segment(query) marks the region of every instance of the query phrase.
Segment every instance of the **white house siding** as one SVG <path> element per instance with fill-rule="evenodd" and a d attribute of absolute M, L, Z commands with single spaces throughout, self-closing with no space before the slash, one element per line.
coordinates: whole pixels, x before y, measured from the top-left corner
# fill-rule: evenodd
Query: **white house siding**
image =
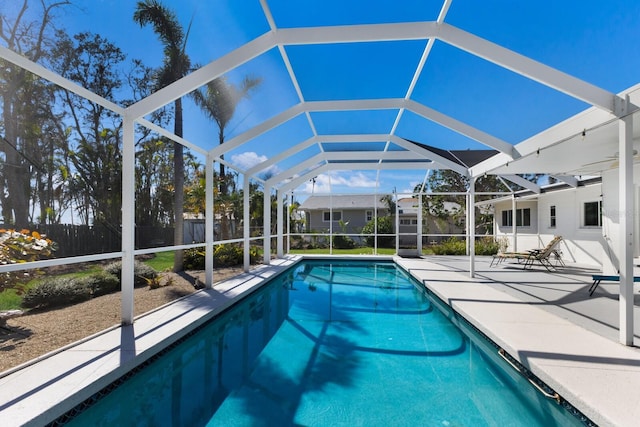
<path fill-rule="evenodd" d="M 544 247 L 555 235 L 560 235 L 564 238 L 559 247 L 565 261 L 600 267 L 605 254 L 603 233 L 606 228 L 606 223 L 603 217 L 603 227 L 585 227 L 583 223 L 584 207 L 584 202 L 592 202 L 601 200 L 602 187 L 598 184 L 544 193 L 539 195 L 537 200 L 523 200 L 517 202 L 517 208 L 531 208 L 531 227 L 517 227 L 517 251 L 524 251 L 528 249 Z M 512 233 L 512 227 L 503 227 L 501 223 L 503 210 L 512 208 L 510 200 L 496 203 L 495 221 L 496 225 L 496 238 L 506 236 L 509 240 L 509 246 L 506 250 L 513 250 Z M 556 226 L 552 227 L 550 223 L 550 206 L 556 206 Z"/>
<path fill-rule="evenodd" d="M 596 202 L 600 200 L 601 184 L 587 186 L 545 193 L 540 196 L 538 204 L 539 218 L 538 224 L 541 238 L 544 244 L 548 243 L 555 235 L 560 235 L 564 238 L 560 245 L 564 261 L 572 262 L 598 267 L 602 264 L 603 254 L 603 227 L 585 227 L 583 223 L 584 209 L 584 202 Z M 550 206 L 556 206 L 556 228 L 550 227 Z"/>
<path fill-rule="evenodd" d="M 512 211 L 512 201 L 508 201 L 500 202 L 495 204 L 494 228 L 497 239 L 508 239 L 508 244 L 507 251 L 523 251 L 534 248 L 540 247 L 537 223 L 538 221 L 537 204 L 535 200 L 523 200 L 517 201 L 516 209 L 524 209 L 529 208 L 531 215 L 530 226 L 517 226 L 517 245 L 514 245 L 512 234 L 513 230 L 513 226 L 502 226 L 502 211 Z"/>
<path fill-rule="evenodd" d="M 603 226 L 603 248 L 605 261 L 603 264 L 603 272 L 606 274 L 617 274 L 619 265 L 619 261 L 613 254 L 619 251 L 619 235 L 618 231 L 619 227 L 619 184 L 618 169 L 603 172 L 602 176 Z M 638 237 L 640 229 L 638 209 L 640 174 L 640 165 L 634 165 L 634 192 L 635 198 L 634 202 L 633 233 L 634 237 L 633 256 L 636 257 L 640 256 Z"/>

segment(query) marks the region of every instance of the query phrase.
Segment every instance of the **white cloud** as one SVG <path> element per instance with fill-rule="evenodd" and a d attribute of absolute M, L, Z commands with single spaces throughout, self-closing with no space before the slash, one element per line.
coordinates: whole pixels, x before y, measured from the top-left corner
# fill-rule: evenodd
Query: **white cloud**
<path fill-rule="evenodd" d="M 422 185 L 422 182 L 416 181 L 410 181 L 409 183 L 409 187 L 398 190 L 402 193 L 407 193 L 412 194 L 417 185 Z"/>
<path fill-rule="evenodd" d="M 306 193 L 328 193 L 336 190 L 336 187 L 357 188 L 370 188 L 372 192 L 376 187 L 376 182 L 360 172 L 353 174 L 340 174 L 336 173 L 331 175 L 321 174 L 315 177 L 315 183 L 312 179 L 305 183 L 302 191 Z"/>
<path fill-rule="evenodd" d="M 246 152 L 238 154 L 231 156 L 231 163 L 238 166 L 241 170 L 247 170 L 254 166 L 264 162 L 269 159 L 265 156 L 261 156 L 254 152 Z M 274 175 L 279 173 L 279 168 L 274 165 L 261 171 L 260 170 L 260 176 L 269 175 Z"/>

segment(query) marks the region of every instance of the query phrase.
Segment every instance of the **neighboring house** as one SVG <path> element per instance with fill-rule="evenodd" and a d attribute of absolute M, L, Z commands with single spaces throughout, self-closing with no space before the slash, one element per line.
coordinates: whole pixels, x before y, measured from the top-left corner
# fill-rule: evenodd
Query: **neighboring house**
<path fill-rule="evenodd" d="M 601 266 L 603 260 L 609 256 L 606 252 L 609 246 L 607 242 L 610 236 L 610 230 L 603 216 L 603 180 L 598 177 L 578 181 L 577 186 L 570 186 L 564 183 L 557 183 L 542 187 L 540 194 L 526 190 L 514 193 L 515 198 L 509 197 L 494 200 L 489 202 L 495 206 L 494 227 L 496 238 L 508 242 L 507 251 L 524 251 L 545 246 L 556 235 L 561 235 L 563 239 L 559 246 L 564 260 L 588 265 Z M 516 238 L 514 241 L 514 217 Z"/>
<path fill-rule="evenodd" d="M 378 217 L 389 215 L 387 207 L 381 200 L 385 195 L 311 195 L 297 209 L 305 215 L 306 232 L 326 232 L 330 230 L 334 233 L 342 233 L 343 231 L 340 225 L 340 221 L 346 223 L 345 233 L 359 234 L 366 223 L 373 220 L 375 210 Z"/>
<path fill-rule="evenodd" d="M 387 216 L 388 212 L 387 206 L 381 201 L 385 195 L 313 195 L 304 201 L 298 209 L 305 214 L 306 232 L 326 232 L 354 234 L 359 234 L 366 223 L 373 219 L 374 208 L 378 213 L 378 217 Z M 400 238 L 398 243 L 402 247 L 417 247 L 419 199 L 414 197 L 404 197 L 397 200 L 398 221 Z M 443 239 L 433 235 L 444 234 L 464 234 L 464 227 L 456 226 L 452 218 L 444 224 L 432 218 L 423 218 L 424 225 L 423 230 L 425 234 L 428 230 L 431 234 L 425 237 L 426 243 L 438 241 Z M 457 203 L 446 202 L 444 208 L 451 212 L 461 208 Z M 346 224 L 344 231 L 340 225 L 340 220 Z M 393 223 L 395 231 L 395 219 Z"/>
<path fill-rule="evenodd" d="M 435 212 L 428 216 L 423 214 L 422 219 L 422 231 L 424 243 L 428 244 L 439 243 L 443 240 L 447 239 L 452 235 L 460 235 L 465 233 L 464 224 L 464 217 L 461 224 L 456 224 L 454 214 L 462 208 L 460 204 L 453 202 L 443 202 L 443 210 L 451 214 L 445 219 L 440 219 L 435 217 Z M 418 227 L 419 222 L 418 217 L 418 212 L 420 208 L 420 203 L 418 198 L 414 197 L 408 197 L 404 198 L 400 198 L 397 202 L 400 239 L 400 246 L 407 246 L 416 247 L 417 243 Z M 426 207 L 422 205 L 423 211 Z"/>
<path fill-rule="evenodd" d="M 398 219 L 399 245 L 401 247 L 417 247 L 418 223 L 419 199 L 414 197 L 398 198 L 397 205 Z"/>

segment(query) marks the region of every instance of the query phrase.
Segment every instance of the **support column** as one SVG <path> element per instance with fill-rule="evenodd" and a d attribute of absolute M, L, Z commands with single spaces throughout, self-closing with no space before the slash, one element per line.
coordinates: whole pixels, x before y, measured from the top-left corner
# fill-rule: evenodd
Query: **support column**
<path fill-rule="evenodd" d="M 133 324 L 134 312 L 134 293 L 135 231 L 135 136 L 134 121 L 124 115 L 123 120 L 122 176 L 122 250 L 121 287 L 121 322 L 124 326 Z"/>
<path fill-rule="evenodd" d="M 214 246 L 213 248 L 214 236 L 215 217 L 214 208 L 214 162 L 211 156 L 207 153 L 205 168 L 205 284 L 206 288 L 211 289 L 213 285 Z"/>
<path fill-rule="evenodd" d="M 423 196 L 422 198 L 422 193 L 419 193 L 418 197 L 419 203 L 418 201 L 417 223 L 418 230 L 417 231 L 417 248 L 418 256 L 422 256 L 422 251 L 423 229 L 423 223 L 422 225 L 423 217 L 422 202 Z"/>
<path fill-rule="evenodd" d="M 465 196 L 465 215 L 466 219 L 465 224 L 465 242 L 466 254 L 464 255 L 470 256 L 470 212 L 470 195 L 469 190 Z"/>
<path fill-rule="evenodd" d="M 283 237 L 284 229 L 284 196 L 286 197 L 286 192 L 282 192 L 281 190 L 276 191 L 277 205 L 277 240 L 276 238 L 277 250 L 276 248 L 278 258 L 284 258 L 284 241 Z M 289 252 L 290 232 L 290 224 L 288 227 L 287 233 L 288 237 L 287 239 L 288 245 L 287 252 Z M 289 223 L 289 214 L 287 214 L 287 219 L 288 225 Z M 287 212 L 289 212 L 289 206 L 287 206 Z M 291 200 L 293 197 L 291 195 Z"/>
<path fill-rule="evenodd" d="M 513 252 L 517 252 L 517 218 L 517 205 L 515 195 L 512 194 L 512 225 L 513 247 Z"/>
<path fill-rule="evenodd" d="M 294 199 L 293 191 L 291 191 L 288 197 L 289 202 L 287 204 L 287 229 L 286 233 L 287 237 L 287 244 L 286 253 L 289 254 L 291 247 L 291 236 L 292 232 L 291 227 L 291 215 L 293 211 L 292 209 L 293 205 Z M 280 247 L 278 247 L 278 257 L 281 258 L 285 255 L 280 253 Z M 296 228 L 295 233 L 300 232 Z"/>
<path fill-rule="evenodd" d="M 263 261 L 265 265 L 269 265 L 271 257 L 271 221 L 272 223 L 271 214 L 271 187 L 265 184 L 264 192 L 263 211 Z"/>
<path fill-rule="evenodd" d="M 476 178 L 470 178 L 469 197 L 468 222 L 469 238 L 470 242 L 469 246 L 470 266 L 470 277 L 473 278 L 475 277 L 475 186 Z"/>
<path fill-rule="evenodd" d="M 243 250 L 244 248 L 243 257 L 243 271 L 248 272 L 250 268 L 250 193 L 249 177 L 245 174 L 243 181 Z"/>
<path fill-rule="evenodd" d="M 377 247 L 378 249 L 378 233 L 377 229 L 378 219 L 378 213 L 377 202 L 378 200 L 377 189 L 375 194 L 374 192 L 374 204 L 373 202 L 374 208 L 374 237 L 373 235 L 374 243 L 374 255 L 378 255 Z"/>
<path fill-rule="evenodd" d="M 634 321 L 633 310 L 634 306 L 633 283 L 633 219 L 634 215 L 633 184 L 633 115 L 628 115 L 620 119 L 619 124 L 619 208 L 620 243 L 618 248 L 620 264 L 619 330 L 621 343 L 629 346 L 633 345 L 634 330 Z M 624 112 L 628 110 L 629 99 L 627 95 L 624 104 Z"/>
<path fill-rule="evenodd" d="M 399 210 L 399 208 L 398 204 L 399 198 L 397 194 L 394 189 L 395 207 L 395 243 L 396 255 L 400 254 L 399 253 L 400 229 Z"/>

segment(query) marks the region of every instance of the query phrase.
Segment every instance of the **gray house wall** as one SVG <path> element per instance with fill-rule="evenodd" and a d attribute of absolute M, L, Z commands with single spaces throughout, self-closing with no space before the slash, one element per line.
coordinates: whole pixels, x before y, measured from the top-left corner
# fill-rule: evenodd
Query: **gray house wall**
<path fill-rule="evenodd" d="M 306 218 L 306 230 L 309 232 L 313 231 L 324 232 L 328 232 L 331 226 L 334 233 L 342 233 L 339 220 L 325 221 L 324 213 L 329 211 L 329 209 L 319 209 L 305 212 Z M 346 233 L 360 233 L 367 222 L 367 210 L 373 214 L 373 209 L 333 209 L 334 219 L 339 211 L 343 222 L 347 223 L 346 229 Z M 378 209 L 378 216 L 387 216 L 387 210 L 385 209 Z"/>

